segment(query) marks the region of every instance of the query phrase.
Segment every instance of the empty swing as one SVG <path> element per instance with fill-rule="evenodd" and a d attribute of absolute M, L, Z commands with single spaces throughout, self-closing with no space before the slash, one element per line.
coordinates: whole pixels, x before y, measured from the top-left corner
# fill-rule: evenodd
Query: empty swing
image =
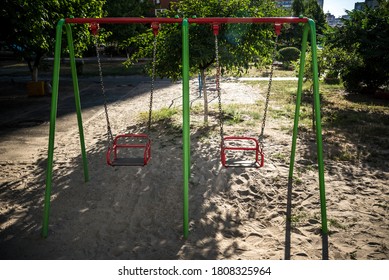
<path fill-rule="evenodd" d="M 146 166 L 151 158 L 151 140 L 147 134 L 143 133 L 131 133 L 119 134 L 114 137 L 112 133 L 108 111 L 107 100 L 103 79 L 103 75 L 99 49 L 97 41 L 97 36 L 99 27 L 97 23 L 92 23 L 90 27 L 91 31 L 94 36 L 100 79 L 101 91 L 104 98 L 104 106 L 107 126 L 108 146 L 106 154 L 106 161 L 109 166 Z M 153 96 L 155 79 L 156 53 L 157 43 L 156 39 L 158 32 L 159 25 L 153 23 L 152 26 L 154 35 L 152 69 L 152 75 L 149 110 L 148 125 L 148 130 L 150 130 L 151 124 Z"/>
<path fill-rule="evenodd" d="M 219 48 L 218 43 L 219 25 L 214 23 L 213 28 L 215 39 L 216 74 L 216 84 L 219 106 L 219 120 L 221 144 L 221 164 L 225 167 L 261 168 L 264 164 L 264 140 L 263 142 L 267 112 L 270 96 L 275 59 L 277 47 L 278 37 L 281 31 L 281 24 L 275 24 L 275 28 L 276 36 L 273 53 L 267 93 L 265 103 L 264 113 L 262 121 L 261 132 L 258 138 L 242 136 L 224 136 L 223 121 L 223 114 L 221 102 L 221 97 L 220 80 L 221 74 L 219 58 Z"/>

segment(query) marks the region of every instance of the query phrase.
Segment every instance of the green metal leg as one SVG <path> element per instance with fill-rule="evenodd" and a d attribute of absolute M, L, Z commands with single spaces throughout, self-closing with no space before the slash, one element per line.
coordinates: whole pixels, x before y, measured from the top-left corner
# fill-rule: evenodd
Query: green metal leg
<path fill-rule="evenodd" d="M 84 178 L 85 182 L 89 181 L 88 163 L 87 163 L 85 143 L 84 136 L 82 119 L 81 106 L 80 95 L 78 81 L 76 66 L 75 57 L 74 47 L 71 27 L 69 23 L 65 25 L 67 35 L 69 51 L 72 77 L 76 108 L 79 133 L 81 149 L 82 158 L 83 164 Z"/>
<path fill-rule="evenodd" d="M 317 155 L 319 178 L 320 197 L 321 209 L 322 235 L 323 233 L 323 259 L 328 259 L 328 232 L 326 208 L 326 200 L 325 187 L 324 172 L 323 149 L 322 139 L 321 116 L 320 101 L 319 86 L 318 69 L 317 56 L 316 33 L 316 29 L 315 24 L 313 20 L 309 20 L 308 25 L 309 23 L 311 34 L 311 46 L 312 60 L 313 82 L 313 89 L 316 129 Z"/>
<path fill-rule="evenodd" d="M 56 40 L 53 73 L 52 100 L 51 104 L 50 123 L 49 134 L 48 157 L 46 175 L 46 183 L 44 203 L 44 213 L 42 229 L 42 235 L 45 239 L 48 235 L 48 226 L 49 220 L 50 204 L 52 184 L 53 158 L 54 148 L 55 133 L 57 110 L 58 97 L 59 81 L 60 59 L 61 50 L 62 34 L 62 30 L 65 20 L 61 19 L 58 23 L 56 29 Z"/>
<path fill-rule="evenodd" d="M 189 24 L 187 19 L 184 19 L 182 24 L 183 56 L 183 120 L 183 166 L 184 164 L 183 173 L 183 179 L 184 183 L 183 190 L 183 235 L 186 240 L 188 238 L 189 230 L 189 189 L 190 167 L 190 116 L 189 111 L 190 111 L 189 88 Z"/>
<path fill-rule="evenodd" d="M 55 139 L 55 133 L 58 104 L 59 79 L 62 36 L 63 27 L 65 23 L 65 19 L 61 19 L 57 24 L 56 33 L 56 40 L 54 60 L 53 73 L 52 99 L 51 104 L 50 123 L 49 134 L 48 157 L 46 175 L 46 184 L 44 202 L 44 212 L 42 228 L 42 235 L 45 239 L 48 235 L 48 230 L 50 210 L 52 183 L 53 163 L 53 159 Z M 70 60 L 75 98 L 81 146 L 82 157 L 83 161 L 85 182 L 89 180 L 88 170 L 84 137 L 81 113 L 81 105 L 76 68 L 73 41 L 70 25 L 66 24 L 65 27 L 67 32 L 67 36 L 70 55 Z"/>
<path fill-rule="evenodd" d="M 298 126 L 299 122 L 300 108 L 301 103 L 302 93 L 304 74 L 305 61 L 307 45 L 308 31 L 309 31 L 307 24 L 304 29 L 301 51 L 300 62 L 299 75 L 297 92 L 296 99 L 296 103 L 294 119 L 294 123 L 292 140 L 292 144 L 290 161 L 289 174 L 289 178 L 292 179 L 293 177 L 294 165 L 295 161 L 295 157 L 297 142 Z"/>
<path fill-rule="evenodd" d="M 316 30 L 314 21 L 311 20 L 305 25 L 303 35 L 301 51 L 299 74 L 298 86 L 296 100 L 296 106 L 294 119 L 294 123 L 291 154 L 289 174 L 289 182 L 292 182 L 295 159 L 297 140 L 298 127 L 302 94 L 303 80 L 305 64 L 305 58 L 307 49 L 307 45 L 309 30 L 311 33 L 311 45 L 312 61 L 313 79 L 314 99 L 314 103 L 316 127 L 317 156 L 318 160 L 319 184 L 320 193 L 321 214 L 323 241 L 323 259 L 328 259 L 328 234 L 326 210 L 325 185 L 324 184 L 324 172 L 323 153 L 322 136 L 320 110 L 319 82 L 318 75 L 317 50 L 316 41 Z"/>

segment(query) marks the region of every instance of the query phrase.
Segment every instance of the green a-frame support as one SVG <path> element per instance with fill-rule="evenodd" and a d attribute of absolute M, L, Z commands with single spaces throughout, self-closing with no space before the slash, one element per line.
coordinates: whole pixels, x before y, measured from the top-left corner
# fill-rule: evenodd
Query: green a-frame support
<path fill-rule="evenodd" d="M 76 67 L 74 47 L 72 35 L 71 24 L 90 24 L 94 23 L 119 24 L 170 24 L 175 23 L 182 24 L 182 45 L 183 109 L 183 232 L 184 239 L 189 236 L 189 189 L 190 167 L 190 111 L 189 88 L 189 24 L 222 24 L 253 23 L 258 24 L 263 23 L 274 24 L 297 23 L 304 24 L 304 29 L 302 41 L 299 74 L 292 141 L 289 174 L 289 194 L 290 196 L 295 160 L 299 118 L 302 95 L 304 68 L 309 34 L 311 39 L 310 43 L 311 47 L 313 80 L 313 89 L 316 129 L 317 152 L 321 214 L 321 226 L 323 242 L 322 255 L 323 259 L 328 259 L 328 235 L 324 171 L 321 119 L 317 55 L 316 30 L 314 21 L 308 18 L 284 17 L 280 18 L 272 17 L 270 18 L 193 18 L 189 19 L 171 18 L 72 18 L 62 19 L 58 22 L 56 30 L 56 40 L 53 73 L 52 98 L 50 120 L 50 125 L 44 206 L 44 213 L 42 231 L 42 236 L 47 238 L 48 232 L 53 170 L 53 161 L 55 138 L 55 132 L 58 100 L 60 62 L 62 35 L 64 25 L 66 30 L 76 107 L 85 182 L 89 180 L 88 166 L 82 120 L 80 95 Z M 286 250 L 285 258 L 289 258 L 291 253 Z M 288 212 L 292 205 L 288 205 Z"/>

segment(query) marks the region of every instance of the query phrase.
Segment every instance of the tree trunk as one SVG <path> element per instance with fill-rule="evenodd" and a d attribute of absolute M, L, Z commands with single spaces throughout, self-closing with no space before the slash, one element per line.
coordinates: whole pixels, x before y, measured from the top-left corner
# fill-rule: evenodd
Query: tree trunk
<path fill-rule="evenodd" d="M 204 102 L 204 124 L 208 124 L 208 99 L 206 87 L 206 80 L 205 69 L 200 69 L 200 73 L 202 82 L 202 90 Z"/>
<path fill-rule="evenodd" d="M 30 69 L 32 76 L 32 80 L 33 82 L 37 82 L 38 80 L 38 71 L 43 54 L 39 51 L 37 51 L 36 54 L 33 65 L 32 70 Z"/>
<path fill-rule="evenodd" d="M 32 70 L 32 80 L 33 82 L 37 82 L 38 80 L 38 67 L 34 66 Z"/>

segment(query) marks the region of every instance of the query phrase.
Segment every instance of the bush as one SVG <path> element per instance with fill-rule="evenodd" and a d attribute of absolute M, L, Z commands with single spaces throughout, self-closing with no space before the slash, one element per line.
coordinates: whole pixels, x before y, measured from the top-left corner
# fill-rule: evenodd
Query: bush
<path fill-rule="evenodd" d="M 300 50 L 294 47 L 286 47 L 279 50 L 279 55 L 278 59 L 282 62 L 291 62 L 299 59 L 301 52 Z"/>
<path fill-rule="evenodd" d="M 286 47 L 279 50 L 277 59 L 281 62 L 284 69 L 288 69 L 293 68 L 294 65 L 293 62 L 298 60 L 300 56 L 301 52 L 300 50 L 294 47 Z"/>
<path fill-rule="evenodd" d="M 305 59 L 304 80 L 307 81 L 312 82 L 313 80 L 312 59 L 312 53 L 310 49 L 311 48 L 308 48 Z M 317 54 L 318 74 L 319 78 L 322 77 L 324 69 L 323 65 L 324 63 L 322 52 L 322 50 L 317 50 Z M 300 74 L 299 73 L 300 64 L 300 60 L 296 60 L 294 63 L 296 75 Z"/>
<path fill-rule="evenodd" d="M 372 9 L 366 6 L 363 11 L 355 10 L 348 13 L 349 19 L 343 21 L 344 26 L 333 29 L 332 36 L 329 41 L 330 49 L 327 58 L 334 57 L 331 61 L 332 69 L 337 70 L 344 83 L 346 90 L 351 92 L 368 93 L 374 93 L 378 90 L 385 87 L 389 84 L 389 58 L 388 47 L 389 27 L 389 1 L 378 1 L 379 5 L 376 9 Z M 336 54 L 342 54 L 337 57 Z"/>
<path fill-rule="evenodd" d="M 334 70 L 329 70 L 331 71 L 326 72 L 324 78 L 324 82 L 327 84 L 339 84 L 340 82 L 339 74 L 338 71 Z"/>

